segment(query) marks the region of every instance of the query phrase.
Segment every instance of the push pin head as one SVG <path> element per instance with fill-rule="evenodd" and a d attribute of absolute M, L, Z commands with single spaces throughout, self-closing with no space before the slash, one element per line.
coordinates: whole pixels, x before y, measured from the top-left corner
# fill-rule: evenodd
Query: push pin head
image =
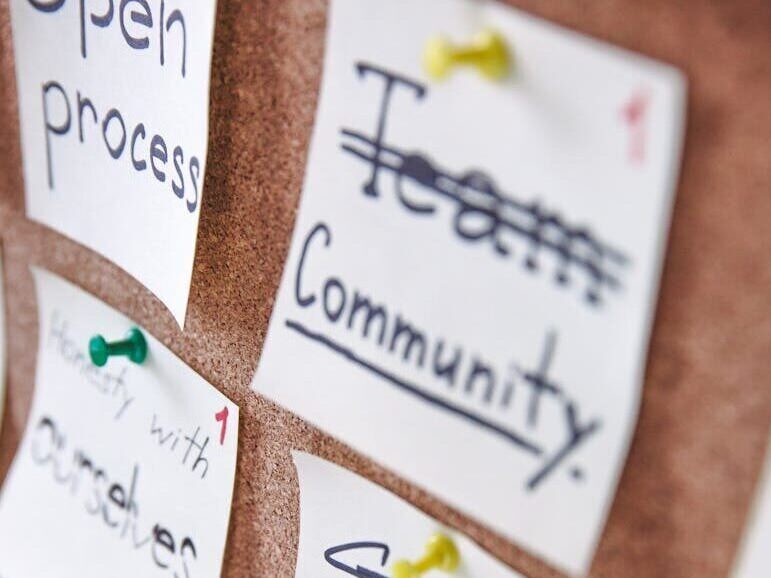
<path fill-rule="evenodd" d="M 451 573 L 457 569 L 460 561 L 460 554 L 453 541 L 446 534 L 439 533 L 432 535 L 425 547 L 425 555 L 414 563 L 407 560 L 397 560 L 392 567 L 392 578 L 417 578 L 429 570 L 436 569 Z"/>
<path fill-rule="evenodd" d="M 504 39 L 500 34 L 492 30 L 485 30 L 475 36 L 470 44 L 462 46 L 455 46 L 444 37 L 436 37 L 429 40 L 425 46 L 424 55 L 424 66 L 429 76 L 437 81 L 447 77 L 453 67 L 461 64 L 474 66 L 487 78 L 493 80 L 500 80 L 506 77 L 510 68 L 510 55 Z"/>
<path fill-rule="evenodd" d="M 136 328 L 132 328 L 129 332 L 124 340 L 107 343 L 103 336 L 99 335 L 92 337 L 89 343 L 89 352 L 91 360 L 93 364 L 100 367 L 105 365 L 109 357 L 114 356 L 125 356 L 135 363 L 139 364 L 143 363 L 147 355 L 147 344 L 143 335 L 140 330 Z"/>

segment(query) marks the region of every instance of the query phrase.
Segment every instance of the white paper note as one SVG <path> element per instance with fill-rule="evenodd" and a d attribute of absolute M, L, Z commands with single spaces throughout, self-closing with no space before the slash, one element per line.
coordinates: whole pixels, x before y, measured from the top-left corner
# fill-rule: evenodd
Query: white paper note
<path fill-rule="evenodd" d="M 253 388 L 565 570 L 576 575 L 588 569 L 625 456 L 636 416 L 649 333 L 681 149 L 685 83 L 678 71 L 492 3 L 442 0 L 435 2 L 332 0 L 322 90 L 295 234 Z M 445 82 L 429 82 L 420 65 L 424 42 L 439 32 L 460 44 L 488 26 L 499 30 L 515 54 L 516 73 L 502 85 L 483 79 L 474 69 L 459 69 Z"/>
<path fill-rule="evenodd" d="M 28 217 L 47 225 L 111 259 L 146 286 L 167 306 L 181 327 L 184 323 L 194 257 L 207 152 L 209 79 L 216 0 L 144 0 L 11 0 L 11 6 Z"/>
<path fill-rule="evenodd" d="M 732 574 L 733 578 L 765 578 L 771 574 L 771 438 L 768 445 L 764 471 L 758 484 L 756 500 L 753 509 L 750 514 L 742 545 Z"/>
<path fill-rule="evenodd" d="M 466 537 L 450 530 L 395 495 L 357 475 L 322 459 L 302 452 L 292 452 L 300 483 L 300 535 L 295 578 L 342 578 L 349 576 L 364 578 L 390 578 L 392 564 L 401 559 L 416 561 L 424 554 L 424 546 L 433 534 L 441 533 L 451 538 L 460 553 L 460 567 L 451 575 L 458 578 L 522 578 L 520 574 L 502 564 Z M 427 576 L 441 576 L 440 572 L 429 572 Z"/>
<path fill-rule="evenodd" d="M 229 519 L 235 472 L 239 408 L 147 333 L 148 359 L 140 366 L 122 358 L 111 358 L 102 369 L 89 363 L 86 344 L 94 333 L 120 337 L 134 324 L 100 301 L 51 273 L 34 269 L 39 309 L 39 347 L 35 393 L 26 431 L 0 498 L 0 577 L 5 578 L 49 578 L 55 576 L 77 576 L 81 578 L 133 577 L 203 578 L 220 576 Z"/>

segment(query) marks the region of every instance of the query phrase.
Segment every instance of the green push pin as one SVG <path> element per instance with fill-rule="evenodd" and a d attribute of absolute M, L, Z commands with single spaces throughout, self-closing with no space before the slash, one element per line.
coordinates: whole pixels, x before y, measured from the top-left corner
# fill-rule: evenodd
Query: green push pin
<path fill-rule="evenodd" d="M 92 337 L 89 343 L 89 352 L 91 360 L 94 365 L 101 367 L 105 365 L 109 357 L 114 356 L 125 356 L 135 363 L 139 364 L 143 363 L 147 356 L 147 343 L 141 331 L 137 328 L 132 328 L 129 332 L 124 340 L 108 343 L 103 336 L 99 335 Z"/>
<path fill-rule="evenodd" d="M 436 569 L 451 573 L 458 568 L 460 561 L 460 554 L 452 539 L 443 533 L 437 533 L 432 535 L 425 547 L 425 555 L 414 563 L 407 560 L 397 560 L 392 567 L 392 578 L 418 578 L 431 569 Z"/>

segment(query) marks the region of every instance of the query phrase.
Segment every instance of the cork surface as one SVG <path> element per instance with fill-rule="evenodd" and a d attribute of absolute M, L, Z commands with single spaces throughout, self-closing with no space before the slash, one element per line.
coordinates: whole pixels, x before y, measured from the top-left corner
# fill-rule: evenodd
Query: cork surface
<path fill-rule="evenodd" d="M 685 71 L 689 80 L 688 126 L 683 166 L 648 363 L 640 417 L 628 460 L 590 574 L 596 578 L 671 576 L 725 577 L 729 572 L 760 468 L 771 417 L 771 4 L 765 0 L 745 0 L 736 2 L 597 0 L 593 2 L 550 2 L 517 0 L 512 4 L 561 24 L 674 64 Z M 327 5 L 323 0 L 219 0 L 212 70 L 209 158 L 186 332 L 180 332 L 170 314 L 148 291 L 114 265 L 76 243 L 25 219 L 8 0 L 0 0 L 0 227 L 6 271 L 8 334 L 8 396 L 0 446 L 0 477 L 6 474 L 25 424 L 33 390 L 37 335 L 37 312 L 28 264 L 40 265 L 72 281 L 142 324 L 241 407 L 240 442 L 236 487 L 223 577 L 291 578 L 294 574 L 299 519 L 297 478 L 288 453 L 294 448 L 312 452 L 361 474 L 401 496 L 444 523 L 460 529 L 500 559 L 531 578 L 550 578 L 562 575 L 510 543 L 250 391 L 292 231 L 319 87 Z"/>

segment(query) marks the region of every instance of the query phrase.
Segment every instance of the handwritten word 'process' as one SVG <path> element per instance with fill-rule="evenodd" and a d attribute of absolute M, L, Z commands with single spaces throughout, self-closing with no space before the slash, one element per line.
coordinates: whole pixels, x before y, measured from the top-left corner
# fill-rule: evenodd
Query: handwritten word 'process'
<path fill-rule="evenodd" d="M 19 99 L 27 215 L 113 260 L 161 299 L 180 325 L 184 326 L 203 190 L 208 139 L 209 74 L 216 2 L 112 0 L 96 3 L 73 0 L 14 0 L 10 1 Z"/>

